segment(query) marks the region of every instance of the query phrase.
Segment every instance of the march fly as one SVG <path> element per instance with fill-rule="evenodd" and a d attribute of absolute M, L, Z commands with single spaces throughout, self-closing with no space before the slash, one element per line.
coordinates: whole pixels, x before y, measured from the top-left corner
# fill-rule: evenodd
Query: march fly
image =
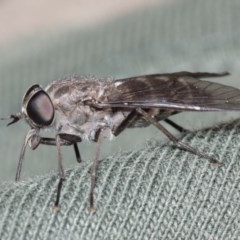
<path fill-rule="evenodd" d="M 186 111 L 219 111 L 240 110 L 240 90 L 236 88 L 217 83 L 200 80 L 201 78 L 220 77 L 228 75 L 227 72 L 220 73 L 190 72 L 178 72 L 171 73 L 147 75 L 115 80 L 106 78 L 102 79 L 91 77 L 71 77 L 52 82 L 44 89 L 38 85 L 34 85 L 28 89 L 23 99 L 21 112 L 9 117 L 12 121 L 8 125 L 12 124 L 23 118 L 24 118 L 31 128 L 27 134 L 21 150 L 15 180 L 19 181 L 25 150 L 27 145 L 33 150 L 37 148 L 39 144 L 52 145 L 57 146 L 58 158 L 59 180 L 56 199 L 54 206 L 58 209 L 61 190 L 65 176 L 62 162 L 61 145 L 72 145 L 78 162 L 82 162 L 77 143 L 85 140 L 97 142 L 97 148 L 91 171 L 90 209 L 94 211 L 94 190 L 96 182 L 96 174 L 100 151 L 101 141 L 105 138 L 110 140 L 127 128 L 140 127 L 144 127 L 152 124 L 161 131 L 178 147 L 191 153 L 206 159 L 211 163 L 219 166 L 220 164 L 216 159 L 183 142 L 174 136 L 159 122 L 164 120 L 173 127 L 180 131 L 184 130 L 183 128 L 169 119 L 170 116 Z M 41 129 L 54 129 L 55 133 L 55 138 L 47 138 L 40 135 Z"/>

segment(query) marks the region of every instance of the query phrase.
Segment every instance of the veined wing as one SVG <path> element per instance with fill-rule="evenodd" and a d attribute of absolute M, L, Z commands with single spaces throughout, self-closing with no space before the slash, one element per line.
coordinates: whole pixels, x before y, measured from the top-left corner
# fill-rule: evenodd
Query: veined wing
<path fill-rule="evenodd" d="M 105 91 L 104 95 L 104 99 L 99 99 L 98 104 L 99 107 L 105 107 L 109 106 L 113 107 L 136 108 L 136 107 L 149 108 L 160 108 L 175 109 L 181 111 L 208 111 L 231 110 L 240 110 L 240 89 L 213 82 L 200 80 L 199 78 L 210 77 L 218 77 L 228 75 L 228 73 L 201 73 L 179 72 L 177 73 L 148 75 L 113 81 L 112 87 Z"/>

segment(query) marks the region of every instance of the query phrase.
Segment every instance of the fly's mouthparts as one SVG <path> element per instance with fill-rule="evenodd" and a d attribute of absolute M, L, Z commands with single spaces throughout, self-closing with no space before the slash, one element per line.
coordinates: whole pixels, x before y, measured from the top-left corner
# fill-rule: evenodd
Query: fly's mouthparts
<path fill-rule="evenodd" d="M 11 114 L 10 116 L 3 118 L 0 119 L 1 120 L 11 120 L 11 119 L 13 120 L 6 125 L 9 126 L 15 123 L 21 119 L 22 117 L 21 113 L 16 113 L 18 114 Z"/>

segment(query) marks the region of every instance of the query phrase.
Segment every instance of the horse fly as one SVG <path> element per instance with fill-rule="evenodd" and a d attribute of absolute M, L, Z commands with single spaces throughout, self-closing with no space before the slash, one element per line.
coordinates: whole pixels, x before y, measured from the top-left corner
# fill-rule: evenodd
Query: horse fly
<path fill-rule="evenodd" d="M 65 176 L 62 161 L 61 148 L 62 144 L 67 146 L 72 145 L 78 162 L 82 162 L 77 143 L 86 140 L 97 142 L 97 149 L 91 171 L 91 186 L 89 199 L 90 203 L 90 209 L 94 211 L 94 190 L 96 182 L 96 174 L 100 151 L 100 145 L 103 138 L 111 139 L 115 136 L 119 135 L 124 129 L 135 127 L 144 127 L 152 124 L 161 131 L 178 147 L 191 153 L 206 159 L 211 163 L 220 166 L 221 164 L 213 157 L 201 152 L 197 149 L 190 146 L 178 139 L 158 122 L 162 120 L 165 121 L 173 127 L 180 131 L 185 131 L 182 127 L 169 119 L 170 116 L 185 111 L 213 111 L 240 110 L 240 90 L 232 87 L 216 83 L 201 80 L 201 78 L 216 77 L 227 76 L 227 72 L 220 73 L 190 72 L 178 72 L 172 73 L 147 75 L 115 80 L 106 78 L 102 79 L 90 77 L 72 77 L 53 82 L 44 89 L 38 85 L 34 85 L 28 89 L 23 99 L 21 112 L 6 118 L 12 120 L 8 126 L 24 118 L 31 128 L 27 134 L 21 150 L 15 180 L 19 182 L 26 147 L 28 146 L 33 150 L 37 148 L 39 144 L 54 145 L 57 147 L 58 156 L 59 180 L 56 199 L 54 206 L 58 208 L 62 186 Z M 40 130 L 49 128 L 55 129 L 55 138 L 45 138 L 40 135 Z"/>

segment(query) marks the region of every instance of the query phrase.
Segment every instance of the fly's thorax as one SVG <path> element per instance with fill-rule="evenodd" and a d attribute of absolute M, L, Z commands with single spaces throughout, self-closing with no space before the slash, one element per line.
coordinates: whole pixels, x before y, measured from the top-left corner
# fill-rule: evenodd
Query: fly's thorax
<path fill-rule="evenodd" d="M 57 83 L 56 82 L 47 87 L 46 90 L 48 93 L 52 100 L 55 111 L 55 116 L 53 124 L 54 127 L 58 133 L 75 135 L 79 137 L 83 140 L 89 140 L 94 141 L 100 129 L 112 129 L 111 114 L 111 109 L 98 109 L 93 106 L 94 101 L 99 95 L 99 91 L 101 92 L 102 86 L 102 82 L 101 84 L 94 81 L 87 81 L 83 79 L 78 79 L 78 81 L 74 79 L 64 80 Z M 110 139 L 110 134 L 106 134 Z"/>
<path fill-rule="evenodd" d="M 95 141 L 97 135 L 100 129 L 104 131 L 103 137 L 107 139 L 112 139 L 114 135 L 113 134 L 114 131 L 128 115 L 130 111 L 112 111 L 112 108 L 106 109 L 97 109 L 93 107 L 83 104 L 79 104 L 69 112 L 64 112 L 62 108 L 55 108 L 55 115 L 54 126 L 57 132 L 60 133 L 75 135 L 79 137 L 83 140 L 91 141 Z"/>
<path fill-rule="evenodd" d="M 62 105 L 55 106 L 55 116 L 53 124 L 54 127 L 58 133 L 75 135 L 79 137 L 83 140 L 95 141 L 96 136 L 99 130 L 104 128 L 105 129 L 112 129 L 111 115 L 111 111 L 102 110 L 96 109 L 93 107 L 79 103 L 74 106 L 69 106 L 66 102 Z M 109 139 L 111 135 L 110 133 L 105 136 Z"/>

